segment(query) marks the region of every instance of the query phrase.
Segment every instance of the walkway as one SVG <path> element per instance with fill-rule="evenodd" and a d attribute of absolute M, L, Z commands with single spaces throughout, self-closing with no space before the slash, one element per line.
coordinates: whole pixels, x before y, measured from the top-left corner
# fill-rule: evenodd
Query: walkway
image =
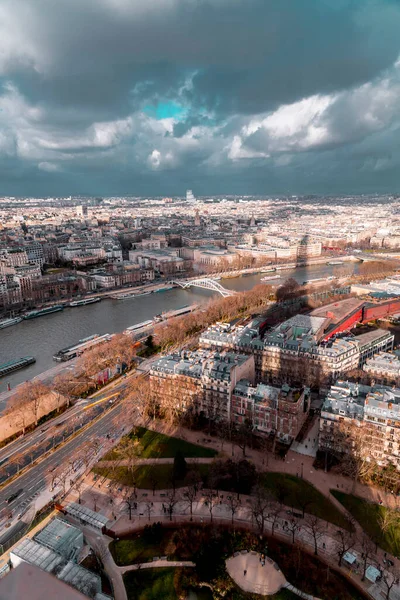
<path fill-rule="evenodd" d="M 171 567 L 180 568 L 192 568 L 196 566 L 194 562 L 190 561 L 170 561 L 166 559 L 161 559 L 157 560 L 153 560 L 152 562 L 140 563 L 123 567 L 118 567 L 120 572 L 122 575 L 129 571 L 139 570 L 146 569 Z"/>

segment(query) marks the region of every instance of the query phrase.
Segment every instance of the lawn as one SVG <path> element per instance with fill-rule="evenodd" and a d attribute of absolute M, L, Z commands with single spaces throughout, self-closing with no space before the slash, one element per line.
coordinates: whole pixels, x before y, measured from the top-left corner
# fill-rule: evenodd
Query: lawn
<path fill-rule="evenodd" d="M 400 518 L 390 523 L 388 518 L 387 530 L 382 532 L 381 521 L 393 514 L 393 511 L 389 511 L 384 507 L 377 504 L 371 503 L 361 498 L 332 489 L 331 492 L 353 516 L 360 524 L 363 529 L 367 532 L 371 539 L 377 543 L 381 548 L 395 556 L 400 556 Z"/>
<path fill-rule="evenodd" d="M 303 479 L 290 475 L 279 473 L 267 473 L 262 476 L 263 484 L 276 499 L 286 505 L 300 512 L 309 513 L 343 528 L 349 528 L 350 524 L 343 514 L 334 506 L 332 502 L 321 493 L 312 485 Z"/>
<path fill-rule="evenodd" d="M 187 550 L 180 545 L 177 551 L 176 540 L 176 530 L 168 528 L 154 526 L 144 529 L 144 531 L 128 538 L 119 539 L 110 543 L 109 548 L 115 562 L 119 566 L 125 566 L 137 563 L 147 562 L 156 556 L 163 556 L 167 555 L 171 560 L 188 560 L 191 558 Z"/>
<path fill-rule="evenodd" d="M 173 464 L 151 464 L 137 466 L 134 470 L 132 474 L 128 467 L 118 467 L 113 470 L 108 467 L 94 467 L 93 472 L 101 476 L 124 485 L 133 487 L 133 477 L 138 489 L 155 490 L 169 489 L 173 487 L 172 478 L 173 468 Z M 196 471 L 197 469 L 203 479 L 206 477 L 210 467 L 211 466 L 207 464 L 196 465 Z M 175 480 L 175 487 L 182 487 L 186 485 L 185 480 Z M 190 465 L 188 465 L 188 473 L 190 469 Z"/>
<path fill-rule="evenodd" d="M 124 582 L 127 593 L 128 600 L 177 600 L 178 597 L 175 590 L 175 585 L 176 569 L 172 568 L 159 568 L 137 571 L 133 571 L 129 572 L 124 575 Z"/>
<path fill-rule="evenodd" d="M 102 460 L 117 460 L 123 457 L 122 449 L 124 442 L 128 438 L 139 441 L 138 454 L 141 458 L 174 458 L 179 450 L 185 458 L 196 458 L 201 457 L 208 458 L 212 458 L 216 456 L 218 452 L 213 449 L 194 444 L 181 439 L 152 431 L 142 427 L 137 427 L 121 440 L 121 442 L 104 456 Z"/>

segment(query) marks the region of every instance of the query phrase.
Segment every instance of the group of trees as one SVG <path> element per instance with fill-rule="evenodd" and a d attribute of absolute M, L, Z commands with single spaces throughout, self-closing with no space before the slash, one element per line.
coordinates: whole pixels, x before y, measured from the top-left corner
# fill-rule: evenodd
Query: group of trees
<path fill-rule="evenodd" d="M 17 391 L 8 399 L 5 416 L 12 417 L 14 422 L 17 426 L 19 431 L 24 435 L 27 428 L 31 426 L 36 427 L 41 416 L 43 407 L 51 392 L 50 388 L 46 385 L 39 381 L 32 380 L 18 386 Z M 56 409 L 60 410 L 62 404 L 65 400 L 60 394 L 56 394 L 53 399 L 56 403 Z"/>

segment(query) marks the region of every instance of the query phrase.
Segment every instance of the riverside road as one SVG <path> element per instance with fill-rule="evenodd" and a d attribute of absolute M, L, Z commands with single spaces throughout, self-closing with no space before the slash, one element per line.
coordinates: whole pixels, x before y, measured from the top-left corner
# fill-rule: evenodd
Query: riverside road
<path fill-rule="evenodd" d="M 81 339 L 96 333 L 100 334 L 120 332 L 130 326 L 149 319 L 162 312 L 175 309 L 194 303 L 205 304 L 216 294 L 210 291 L 191 288 L 190 290 L 174 289 L 126 300 L 103 299 L 101 302 L 81 307 L 71 308 L 36 319 L 23 321 L 15 326 L 0 330 L 0 364 L 12 359 L 30 355 L 36 358 L 35 364 L 0 379 L 0 393 L 6 390 L 8 382 L 13 388 L 19 383 L 30 379 L 55 366 L 52 356 L 61 349 L 76 343 Z M 328 277 L 332 274 L 335 267 L 327 265 L 317 265 L 279 272 L 281 279 L 270 283 L 282 282 L 292 276 L 301 284 L 306 280 Z M 232 279 L 224 279 L 220 282 L 225 288 L 240 291 L 248 290 L 260 283 L 260 279 L 266 275 L 261 273 Z M 57 365 L 57 369 L 69 368 L 65 365 Z"/>

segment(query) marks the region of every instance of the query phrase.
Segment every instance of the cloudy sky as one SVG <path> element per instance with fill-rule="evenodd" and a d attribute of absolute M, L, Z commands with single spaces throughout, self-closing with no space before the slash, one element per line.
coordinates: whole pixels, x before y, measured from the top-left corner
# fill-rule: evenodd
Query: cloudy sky
<path fill-rule="evenodd" d="M 167 195 L 183 194 L 188 187 L 198 194 L 272 194 L 400 192 L 400 0 L 0 0 L 0 194 L 17 195 L 112 194 Z"/>

